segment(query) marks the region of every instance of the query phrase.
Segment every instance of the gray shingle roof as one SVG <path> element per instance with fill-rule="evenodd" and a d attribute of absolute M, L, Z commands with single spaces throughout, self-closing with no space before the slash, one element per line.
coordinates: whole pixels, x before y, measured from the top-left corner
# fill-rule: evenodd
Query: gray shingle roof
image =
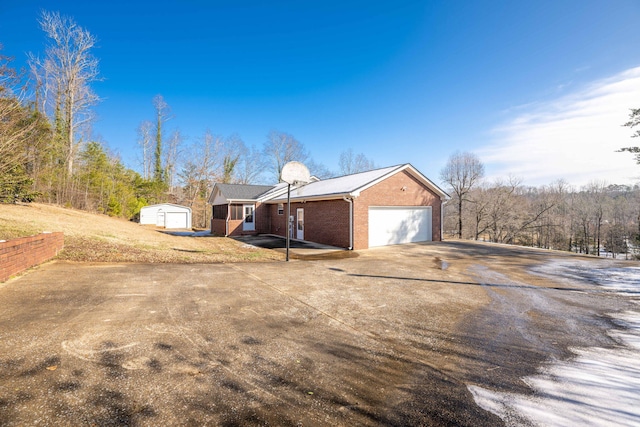
<path fill-rule="evenodd" d="M 258 198 L 262 194 L 274 188 L 274 186 L 264 185 L 228 184 L 216 183 L 215 186 L 219 189 L 226 199 L 231 200 L 253 200 Z"/>

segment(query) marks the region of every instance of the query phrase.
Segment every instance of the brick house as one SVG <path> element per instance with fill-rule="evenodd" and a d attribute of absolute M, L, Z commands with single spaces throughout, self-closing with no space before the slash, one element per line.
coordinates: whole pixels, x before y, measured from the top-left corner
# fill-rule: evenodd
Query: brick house
<path fill-rule="evenodd" d="M 442 203 L 449 196 L 409 163 L 350 175 L 323 180 L 314 179 L 306 185 L 291 188 L 290 194 L 292 223 L 291 238 L 352 249 L 361 249 L 392 244 L 425 241 L 440 241 L 442 237 Z M 271 234 L 286 236 L 287 224 L 287 183 L 281 183 L 274 186 L 231 184 L 215 184 L 209 200 L 213 210 L 211 230 L 215 235 L 234 236 L 249 234 Z"/>

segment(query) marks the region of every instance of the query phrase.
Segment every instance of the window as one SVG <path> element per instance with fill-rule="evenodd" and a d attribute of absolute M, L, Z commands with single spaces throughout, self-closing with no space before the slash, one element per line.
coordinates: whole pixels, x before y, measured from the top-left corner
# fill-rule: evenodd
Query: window
<path fill-rule="evenodd" d="M 243 205 L 231 205 L 230 208 L 231 212 L 230 219 L 233 220 L 240 220 L 244 219 L 243 212 Z"/>
<path fill-rule="evenodd" d="M 243 210 L 243 205 L 229 205 L 217 205 L 213 206 L 213 219 L 227 219 L 227 212 L 230 212 L 229 219 L 232 220 L 240 220 L 244 219 Z"/>
<path fill-rule="evenodd" d="M 278 215 L 283 215 L 284 213 L 284 207 L 283 203 L 278 203 L 277 207 L 278 213 Z"/>
<path fill-rule="evenodd" d="M 228 210 L 227 209 L 228 205 L 217 205 L 213 206 L 213 218 L 216 219 L 226 219 Z"/>
<path fill-rule="evenodd" d="M 248 223 L 253 223 L 253 215 L 254 207 L 245 205 L 244 207 L 245 211 L 245 222 Z"/>

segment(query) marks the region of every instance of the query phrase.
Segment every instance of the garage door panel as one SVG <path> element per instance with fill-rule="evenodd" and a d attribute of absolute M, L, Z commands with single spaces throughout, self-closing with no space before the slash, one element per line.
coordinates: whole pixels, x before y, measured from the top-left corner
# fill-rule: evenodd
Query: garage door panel
<path fill-rule="evenodd" d="M 165 224 L 165 228 L 188 228 L 187 213 L 183 212 L 166 212 Z"/>
<path fill-rule="evenodd" d="M 431 207 L 369 207 L 369 247 L 425 241 L 429 241 L 432 239 L 431 218 Z"/>

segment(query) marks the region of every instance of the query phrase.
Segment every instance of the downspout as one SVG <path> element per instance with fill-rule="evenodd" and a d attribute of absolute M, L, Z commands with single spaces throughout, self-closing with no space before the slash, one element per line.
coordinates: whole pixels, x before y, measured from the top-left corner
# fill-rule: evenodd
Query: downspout
<path fill-rule="evenodd" d="M 228 205 L 227 214 L 225 222 L 225 237 L 228 237 L 229 233 L 229 226 L 230 214 L 230 210 L 231 202 L 229 202 Z"/>
<path fill-rule="evenodd" d="M 353 198 L 348 198 L 344 195 L 342 199 L 349 203 L 349 245 L 348 250 L 353 250 Z"/>
<path fill-rule="evenodd" d="M 444 229 L 444 202 L 441 197 L 440 212 L 440 240 L 441 242 L 444 241 L 444 233 L 443 235 Z"/>

